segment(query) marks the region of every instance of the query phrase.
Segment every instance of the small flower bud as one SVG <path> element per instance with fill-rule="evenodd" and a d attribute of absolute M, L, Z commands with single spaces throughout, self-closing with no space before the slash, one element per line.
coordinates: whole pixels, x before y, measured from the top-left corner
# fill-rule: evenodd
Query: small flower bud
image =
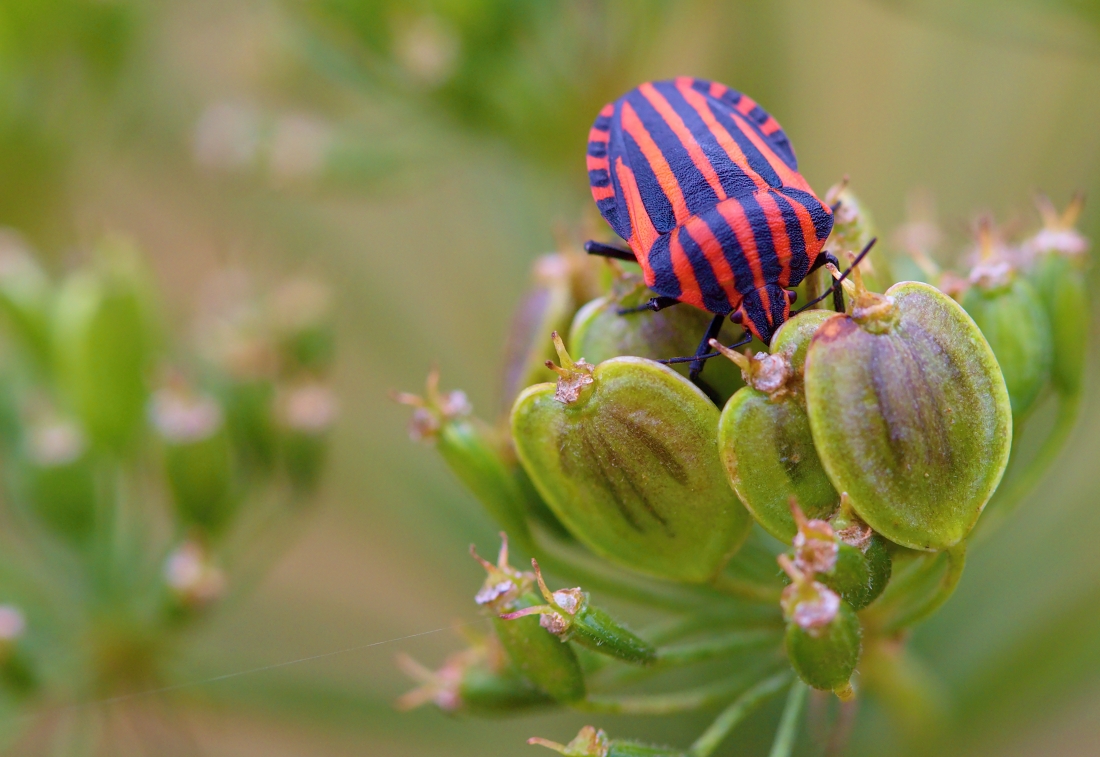
<path fill-rule="evenodd" d="M 397 401 L 415 408 L 408 432 L 414 440 L 432 442 L 452 472 L 475 495 L 491 518 L 502 528 L 522 543 L 530 540 L 527 513 L 543 507 L 507 445 L 507 440 L 501 439 L 499 433 L 472 415 L 472 408 L 463 391 L 439 392 L 439 373 L 433 370 L 428 376 L 426 397 L 403 393 L 393 395 Z"/>
<path fill-rule="evenodd" d="M 588 594 L 579 588 L 566 589 L 550 592 L 543 579 L 537 561 L 532 559 L 538 585 L 547 604 L 530 607 L 501 615 L 503 620 L 512 620 L 531 615 L 540 615 L 540 626 L 564 641 L 572 640 L 594 651 L 633 663 L 646 664 L 654 661 L 657 652 L 652 646 L 625 628 L 603 611 L 590 605 Z"/>
<path fill-rule="evenodd" d="M 960 302 L 978 326 L 997 358 L 1009 395 L 1014 418 L 1018 421 L 1025 417 L 1049 379 L 1052 363 L 1052 337 L 1049 319 L 1040 299 L 1026 279 L 1017 275 L 1015 267 L 1005 260 L 997 258 L 993 252 L 992 230 L 986 221 L 978 230 L 983 259 L 971 270 L 970 285 Z"/>
<path fill-rule="evenodd" d="M 23 481 L 26 498 L 35 514 L 48 529 L 76 544 L 86 543 L 95 525 L 96 497 L 95 466 L 80 428 L 74 423 L 57 419 L 52 419 L 32 425 L 25 443 L 24 463 L 16 469 Z"/>
<path fill-rule="evenodd" d="M 646 288 L 640 276 L 623 273 L 616 282 L 611 294 L 591 301 L 580 309 L 573 320 L 568 340 L 574 351 L 594 364 L 619 356 L 631 356 L 658 360 L 674 356 L 693 354 L 698 344 L 700 335 L 706 331 L 712 316 L 699 309 L 688 306 L 672 306 L 657 311 L 619 312 L 644 305 L 655 294 Z M 723 361 L 712 360 L 706 369 L 705 380 L 719 398 L 725 399 L 743 385 L 739 370 Z M 718 338 L 722 342 L 734 342 L 738 328 L 728 322 Z M 685 377 L 688 372 L 688 363 L 670 366 Z"/>
<path fill-rule="evenodd" d="M 851 607 L 832 590 L 796 568 L 786 555 L 779 555 L 779 562 L 793 582 L 783 592 L 781 604 L 788 623 L 785 641 L 789 659 L 795 670 L 806 684 L 816 689 L 836 692 L 841 698 L 848 699 L 852 694 L 850 679 L 858 663 L 860 651 L 861 631 L 858 619 Z"/>
<path fill-rule="evenodd" d="M 0 607 L 0 679 L 8 690 L 18 696 L 27 696 L 38 686 L 38 679 L 33 661 L 29 656 L 22 641 L 26 633 L 27 625 L 25 615 L 17 606 L 3 603 Z"/>
<path fill-rule="evenodd" d="M 584 726 L 575 738 L 565 745 L 537 737 L 529 738 L 527 744 L 546 747 L 568 757 L 687 757 L 686 753 L 681 750 L 626 741 L 610 739 L 604 731 L 590 726 Z"/>
<path fill-rule="evenodd" d="M 740 365 L 748 386 L 738 390 L 723 409 L 718 430 L 719 453 L 733 489 L 761 526 L 776 538 L 789 543 L 796 531 L 789 504 L 792 498 L 800 502 L 813 519 L 826 517 L 836 509 L 838 496 L 818 458 L 801 394 L 802 378 L 787 355 L 803 363 L 806 348 L 817 325 L 831 315 L 825 311 L 808 311 L 785 324 L 775 336 L 772 343 L 781 350 L 774 354 L 757 354 L 750 358 L 718 346 L 734 362 Z"/>
<path fill-rule="evenodd" d="M 330 431 L 338 416 L 338 406 L 332 390 L 325 385 L 317 382 L 309 382 L 297 386 L 285 392 L 281 398 L 278 416 L 283 430 L 282 455 L 290 481 L 297 491 L 308 494 L 316 489 L 322 472 L 329 445 Z"/>
<path fill-rule="evenodd" d="M 1049 200 L 1041 197 L 1039 204 L 1045 227 L 1024 244 L 1033 261 L 1029 277 L 1049 318 L 1053 356 L 1052 377 L 1054 386 L 1060 393 L 1073 394 L 1079 393 L 1084 374 L 1089 330 L 1089 297 L 1083 268 L 1087 259 L 1088 241 L 1073 227 L 1083 204 L 1083 197 L 1078 194 L 1061 215 L 1057 214 Z"/>
<path fill-rule="evenodd" d="M 181 607 L 190 610 L 197 610 L 209 606 L 221 598 L 225 590 L 225 576 L 199 541 L 188 540 L 175 549 L 167 558 L 164 567 L 164 581 Z"/>
<path fill-rule="evenodd" d="M 196 526 L 211 534 L 221 531 L 230 521 L 234 513 L 232 452 L 221 409 L 211 397 L 195 394 L 182 386 L 171 386 L 160 390 L 153 397 L 150 414 L 153 425 L 164 442 L 164 460 L 168 481 L 179 516 L 184 523 Z"/>
<path fill-rule="evenodd" d="M 446 712 L 464 712 L 477 715 L 494 715 L 520 712 L 552 703 L 551 699 L 515 671 L 497 640 L 493 636 L 449 657 L 438 671 L 428 670 L 406 655 L 398 655 L 398 664 L 405 673 L 421 684 L 417 687 L 397 700 L 397 709 L 408 710 L 430 702 Z"/>
<path fill-rule="evenodd" d="M 955 545 L 969 533 L 1004 472 L 1011 447 L 1012 419 L 1006 386 L 992 351 L 971 319 L 959 305 L 929 285 L 909 281 L 893 286 L 882 296 L 861 287 L 858 270 L 854 272 L 852 313 L 830 317 L 815 334 L 807 355 L 805 385 L 808 414 L 816 450 L 836 490 L 848 492 L 852 509 L 874 530 L 894 542 L 914 549 L 937 550 Z"/>
<path fill-rule="evenodd" d="M 614 358 L 593 367 L 582 360 L 574 362 L 557 339 L 560 361 L 558 385 L 542 384 L 527 389 L 517 400 L 511 419 L 517 453 L 535 486 L 562 523 L 581 542 L 612 561 L 649 575 L 701 583 L 712 577 L 746 537 L 752 521 L 727 484 L 717 452 L 718 409 L 699 389 L 671 369 L 652 361 L 631 357 Z"/>
<path fill-rule="evenodd" d="M 500 616 L 540 605 L 540 597 L 532 591 L 534 575 L 516 570 L 509 565 L 507 536 L 502 533 L 502 544 L 496 565 L 478 557 L 471 546 L 471 553 L 487 571 L 487 578 L 474 600 L 492 613 L 495 631 L 516 670 L 553 699 L 563 702 L 573 702 L 584 698 L 586 691 L 584 676 L 574 650 L 541 627 L 539 620 L 534 617 L 524 617 L 510 621 L 503 620 Z"/>

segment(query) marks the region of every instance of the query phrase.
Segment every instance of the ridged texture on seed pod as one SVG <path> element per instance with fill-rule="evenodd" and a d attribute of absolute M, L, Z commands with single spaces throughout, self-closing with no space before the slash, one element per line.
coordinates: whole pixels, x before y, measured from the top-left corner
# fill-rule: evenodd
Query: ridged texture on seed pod
<path fill-rule="evenodd" d="M 979 330 L 958 304 L 929 285 L 909 281 L 889 288 L 885 305 L 873 313 L 854 311 L 863 325 L 848 315 L 838 315 L 826 322 L 815 335 L 807 357 L 805 389 L 810 422 L 818 453 L 836 489 L 849 493 L 852 507 L 871 528 L 894 542 L 916 549 L 943 549 L 959 542 L 968 534 L 1003 475 L 1011 446 L 1012 420 L 1008 394 L 995 357 Z"/>
<path fill-rule="evenodd" d="M 795 398 L 788 396 L 773 400 L 765 393 L 745 386 L 730 399 L 722 413 L 718 433 L 720 454 L 733 488 L 761 526 L 778 539 L 790 544 L 796 530 L 788 502 L 794 496 L 810 518 L 825 518 L 836 508 L 838 496 L 823 468 L 816 452 L 806 411 Z"/>
<path fill-rule="evenodd" d="M 773 338 L 771 353 L 787 361 L 783 382 L 762 382 L 771 392 L 748 386 L 741 389 L 727 402 L 721 416 L 718 433 L 720 454 L 732 487 L 760 525 L 778 539 L 789 544 L 796 530 L 789 503 L 793 497 L 809 518 L 825 518 L 837 508 L 838 496 L 822 466 L 815 449 L 802 395 L 802 371 L 806 352 L 814 331 L 833 314 L 826 311 L 808 311 L 785 323 Z"/>
<path fill-rule="evenodd" d="M 1084 275 L 1072 257 L 1056 253 L 1047 253 L 1038 257 L 1031 272 L 1030 278 L 1049 318 L 1051 330 L 1052 360 L 1052 377 L 1055 388 L 1064 394 L 1074 394 L 1080 391 L 1084 375 L 1089 329 L 1091 318 L 1088 293 Z"/>
<path fill-rule="evenodd" d="M 562 394 L 552 383 L 531 387 L 518 398 L 511 418 L 517 451 L 533 482 L 563 524 L 584 544 L 612 561 L 647 574 L 697 583 L 712 578 L 748 533 L 752 520 L 727 484 L 717 452 L 718 411 L 699 389 L 664 365 L 640 358 L 624 357 L 603 362 L 592 371 L 589 383 Z"/>
<path fill-rule="evenodd" d="M 980 328 L 996 357 L 1006 384 L 1015 419 L 1022 419 L 1031 408 L 1050 377 L 1052 358 L 1052 340 L 1049 319 L 1032 286 L 1024 279 L 1017 277 L 1002 286 L 986 287 L 979 284 L 970 287 L 962 298 L 962 305 Z"/>
<path fill-rule="evenodd" d="M 516 669 L 549 696 L 558 701 L 571 702 L 583 699 L 586 693 L 584 677 L 575 653 L 571 647 L 541 627 L 538 618 L 529 616 L 513 620 L 493 619 L 494 628 L 502 645 Z M 512 608 L 516 610 L 541 603 L 537 594 L 529 593 L 514 602 Z"/>

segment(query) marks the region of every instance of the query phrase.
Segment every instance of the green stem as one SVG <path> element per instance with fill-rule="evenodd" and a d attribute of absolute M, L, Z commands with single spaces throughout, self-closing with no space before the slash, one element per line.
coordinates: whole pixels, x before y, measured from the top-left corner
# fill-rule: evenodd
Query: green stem
<path fill-rule="evenodd" d="M 971 540 L 987 538 L 1018 506 L 1025 496 L 1034 489 L 1063 448 L 1076 424 L 1081 400 L 1081 391 L 1068 395 L 1058 394 L 1059 409 L 1054 424 L 1039 450 L 1022 471 L 1012 477 L 1005 488 L 998 491 L 987 513 L 979 522 L 979 526 Z"/>
<path fill-rule="evenodd" d="M 806 685 L 799 680 L 795 680 L 791 687 L 774 741 L 768 757 L 790 757 L 796 740 L 802 713 L 809 689 Z"/>
<path fill-rule="evenodd" d="M 670 666 L 685 665 L 720 658 L 749 649 L 776 644 L 782 639 L 781 631 L 768 629 L 735 631 L 700 641 L 658 648 L 654 666 Z"/>
<path fill-rule="evenodd" d="M 777 604 L 780 598 L 781 588 L 763 585 L 755 582 L 735 577 L 723 573 L 715 576 L 710 585 L 716 590 L 724 594 L 752 602 L 767 604 Z"/>
<path fill-rule="evenodd" d="M 728 679 L 694 689 L 666 694 L 623 696 L 590 696 L 581 702 L 573 703 L 572 707 L 581 711 L 611 714 L 640 715 L 666 715 L 699 710 L 726 701 L 744 687 L 745 677 L 740 675 L 737 679 Z M 753 691 L 763 684 L 758 684 L 748 691 Z"/>
<path fill-rule="evenodd" d="M 945 551 L 947 562 L 946 569 L 934 592 L 915 607 L 907 609 L 899 615 L 889 619 L 884 626 L 884 631 L 890 633 L 917 624 L 933 614 L 953 593 L 962 575 L 966 560 L 966 541 L 961 543 Z"/>
<path fill-rule="evenodd" d="M 688 751 L 688 757 L 709 757 L 727 737 L 734 728 L 760 703 L 786 686 L 791 678 L 791 672 L 784 671 L 760 682 L 745 692 L 723 711 L 711 725 L 694 743 Z"/>

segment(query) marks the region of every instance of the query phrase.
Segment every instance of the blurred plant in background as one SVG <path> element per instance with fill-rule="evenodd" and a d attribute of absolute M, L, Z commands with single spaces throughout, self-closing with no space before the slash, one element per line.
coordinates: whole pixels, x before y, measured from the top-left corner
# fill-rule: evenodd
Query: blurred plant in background
<path fill-rule="evenodd" d="M 193 337 L 199 354 L 166 335 L 160 317 L 160 298 L 135 247 L 121 238 L 104 238 L 86 262 L 53 283 L 23 241 L 6 231 L 0 249 L 0 310 L 3 314 L 2 422 L 0 426 L 4 488 L 3 608 L 0 614 L 5 738 L 8 748 L 30 752 L 81 744 L 81 751 L 111 750 L 121 716 L 90 722 L 81 708 L 97 700 L 162 688 L 178 681 L 174 661 L 193 627 L 225 603 L 245 597 L 282 549 L 316 489 L 337 407 L 327 381 L 334 351 L 328 290 L 314 281 L 292 280 L 265 294 L 253 290 L 246 275 L 238 271 L 218 276 L 202 299 Z M 163 724 L 169 741 L 184 738 L 170 713 Z"/>

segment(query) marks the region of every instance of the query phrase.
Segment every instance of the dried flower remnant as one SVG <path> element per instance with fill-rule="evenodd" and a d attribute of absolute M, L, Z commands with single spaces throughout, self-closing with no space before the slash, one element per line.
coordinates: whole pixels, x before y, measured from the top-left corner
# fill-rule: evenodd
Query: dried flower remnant
<path fill-rule="evenodd" d="M 212 604 L 224 595 L 226 582 L 224 574 L 200 542 L 196 540 L 189 540 L 184 542 L 169 555 L 164 564 L 164 579 L 166 584 L 181 605 L 189 609 L 201 609 Z"/>

